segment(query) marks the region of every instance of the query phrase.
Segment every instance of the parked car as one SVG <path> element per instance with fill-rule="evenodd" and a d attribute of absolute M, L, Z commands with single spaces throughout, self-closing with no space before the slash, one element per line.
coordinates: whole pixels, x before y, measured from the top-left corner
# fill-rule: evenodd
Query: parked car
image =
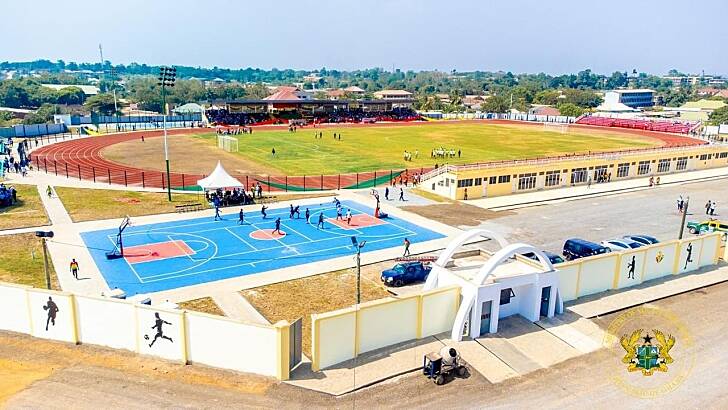
<path fill-rule="evenodd" d="M 563 249 L 563 254 L 567 261 L 595 255 L 602 254 L 610 252 L 610 249 L 599 244 L 578 238 L 572 238 L 565 241 Z"/>
<path fill-rule="evenodd" d="M 645 245 L 644 244 L 627 238 L 620 239 L 613 239 L 602 241 L 601 245 L 611 249 L 611 251 L 621 251 L 625 250 L 638 248 Z"/>
<path fill-rule="evenodd" d="M 548 251 L 542 251 L 548 258 L 552 264 L 562 263 L 566 261 L 562 258 L 562 256 L 556 254 Z M 534 260 L 538 260 L 537 256 L 532 252 L 527 252 L 529 253 L 524 253 L 523 256 Z"/>
<path fill-rule="evenodd" d="M 420 261 L 414 261 L 412 262 L 405 262 L 399 263 L 390 269 L 384 270 L 381 274 L 381 281 L 387 286 L 399 287 L 408 284 L 416 282 L 425 281 L 431 270 L 431 266 Z"/>
<path fill-rule="evenodd" d="M 711 219 L 701 222 L 688 222 L 687 225 L 689 232 L 693 234 L 696 234 L 715 231 L 728 232 L 728 222 L 721 221 L 716 219 Z"/>
<path fill-rule="evenodd" d="M 644 245 L 649 245 L 659 243 L 659 240 L 651 236 L 645 235 L 626 235 L 622 237 L 633 241 L 638 242 Z"/>

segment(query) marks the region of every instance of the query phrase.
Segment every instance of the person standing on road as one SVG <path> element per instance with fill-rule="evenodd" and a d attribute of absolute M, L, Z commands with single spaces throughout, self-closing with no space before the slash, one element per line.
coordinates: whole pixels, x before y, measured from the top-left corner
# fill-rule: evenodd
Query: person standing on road
<path fill-rule="evenodd" d="M 715 201 L 711 201 L 710 210 L 710 215 L 713 216 L 715 215 L 716 202 Z"/>
<path fill-rule="evenodd" d="M 705 206 L 705 214 L 708 215 L 710 214 L 711 202 L 712 204 L 711 200 L 708 200 Z"/>
<path fill-rule="evenodd" d="M 677 209 L 680 214 L 683 210 L 684 202 L 682 195 L 680 195 L 677 201 Z"/>
<path fill-rule="evenodd" d="M 50 185 L 49 185 L 46 190 L 46 191 L 48 198 L 51 198 L 52 196 L 52 189 Z"/>
<path fill-rule="evenodd" d="M 411 244 L 408 238 L 404 238 L 404 239 L 403 243 L 404 247 L 403 257 L 411 255 L 409 248 L 410 248 L 410 244 Z"/>
<path fill-rule="evenodd" d="M 70 264 L 70 270 L 73 276 L 76 280 L 78 280 L 78 276 L 79 266 L 78 262 L 73 258 Z"/>

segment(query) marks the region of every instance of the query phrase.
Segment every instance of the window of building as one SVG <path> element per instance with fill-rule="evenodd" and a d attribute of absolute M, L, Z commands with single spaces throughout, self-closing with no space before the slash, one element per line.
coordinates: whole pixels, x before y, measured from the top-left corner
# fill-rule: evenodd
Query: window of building
<path fill-rule="evenodd" d="M 728 158 L 728 152 L 723 152 L 719 154 L 718 153 L 718 158 Z"/>
<path fill-rule="evenodd" d="M 628 177 L 629 173 L 630 165 L 629 163 L 619 163 L 617 169 L 617 177 L 619 178 Z"/>
<path fill-rule="evenodd" d="M 546 172 L 545 181 L 545 186 L 552 186 L 559 185 L 560 183 L 560 171 L 556 170 L 557 171 L 548 171 Z"/>
<path fill-rule="evenodd" d="M 575 184 L 585 182 L 587 179 L 587 169 L 585 168 L 576 168 L 571 170 L 571 184 Z"/>
<path fill-rule="evenodd" d="M 599 181 L 607 178 L 607 165 L 602 165 L 600 166 L 596 166 L 594 169 L 593 179 L 596 181 Z"/>
<path fill-rule="evenodd" d="M 483 178 L 478 177 L 480 178 L 475 178 L 474 180 L 474 184 L 475 186 L 479 186 L 482 185 Z"/>
<path fill-rule="evenodd" d="M 498 183 L 509 183 L 511 179 L 511 176 L 509 175 L 502 175 L 498 177 Z"/>
<path fill-rule="evenodd" d="M 534 189 L 536 186 L 536 173 L 528 173 L 524 174 L 520 174 L 518 177 L 518 190 L 525 190 Z"/>
<path fill-rule="evenodd" d="M 650 172 L 650 162 L 648 161 L 640 161 L 638 164 L 638 169 L 637 173 L 638 175 L 642 175 L 646 174 Z"/>
<path fill-rule="evenodd" d="M 669 159 L 661 159 L 658 161 L 658 165 L 657 172 L 660 173 L 668 172 L 670 170 L 670 166 L 671 160 Z"/>
<path fill-rule="evenodd" d="M 492 176 L 490 177 L 489 178 L 489 182 L 487 183 L 492 184 L 496 184 L 497 182 L 497 178 L 496 176 Z"/>
<path fill-rule="evenodd" d="M 699 160 L 704 161 L 708 159 L 708 155 L 706 154 L 702 154 L 701 156 L 700 154 Z"/>
<path fill-rule="evenodd" d="M 511 298 L 515 297 L 515 295 L 511 287 L 506 289 L 502 289 L 500 293 L 500 305 L 504 305 L 510 303 Z"/>
<path fill-rule="evenodd" d="M 457 187 L 460 188 L 465 187 L 469 187 L 473 185 L 473 179 L 463 179 L 457 181 Z"/>
<path fill-rule="evenodd" d="M 688 161 L 688 157 L 678 157 L 676 163 L 676 170 L 678 171 L 685 170 L 687 167 Z"/>

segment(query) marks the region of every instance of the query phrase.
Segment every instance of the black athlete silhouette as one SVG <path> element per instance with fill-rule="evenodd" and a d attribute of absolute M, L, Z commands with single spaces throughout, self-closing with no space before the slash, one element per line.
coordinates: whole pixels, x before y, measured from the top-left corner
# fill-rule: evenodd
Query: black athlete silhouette
<path fill-rule="evenodd" d="M 159 338 L 166 339 L 173 343 L 172 338 L 163 335 L 163 330 L 162 328 L 164 324 L 171 325 L 171 323 L 161 319 L 157 311 L 155 314 L 155 324 L 150 328 L 156 329 L 156 333 L 152 341 L 149 345 L 150 348 Z"/>
<path fill-rule="evenodd" d="M 46 326 L 45 330 L 48 331 L 49 323 L 55 326 L 55 320 L 59 309 L 55 303 L 49 295 L 47 303 L 42 308 L 47 311 L 47 319 Z"/>
<path fill-rule="evenodd" d="M 627 278 L 630 279 L 634 279 L 635 267 L 635 255 L 633 255 L 630 263 L 627 265 L 629 269 Z"/>

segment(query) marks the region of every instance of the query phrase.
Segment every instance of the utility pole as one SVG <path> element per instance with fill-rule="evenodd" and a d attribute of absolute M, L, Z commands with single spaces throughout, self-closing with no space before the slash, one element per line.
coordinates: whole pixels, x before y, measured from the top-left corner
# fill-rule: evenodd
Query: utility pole
<path fill-rule="evenodd" d="M 356 301 L 357 307 L 361 302 L 361 291 L 360 287 L 361 267 L 361 261 L 360 257 L 361 253 L 361 249 L 366 245 L 366 241 L 359 243 L 358 242 L 356 237 L 352 235 L 351 239 L 352 243 L 356 251 L 356 266 L 357 270 L 356 277 Z"/>
<path fill-rule="evenodd" d="M 168 153 L 167 132 L 167 114 L 166 91 L 166 87 L 174 87 L 176 78 L 176 68 L 161 66 L 160 69 L 158 86 L 159 84 L 162 90 L 163 108 L 163 122 L 164 144 L 164 150 L 166 166 L 167 189 L 168 193 L 168 201 L 172 201 L 171 193 L 170 172 L 170 166 Z"/>
<path fill-rule="evenodd" d="M 52 231 L 36 231 L 35 235 L 41 239 L 42 246 L 44 259 L 44 269 L 46 285 L 46 288 L 50 290 L 51 288 L 51 280 L 50 276 L 48 260 L 46 238 L 53 238 L 54 234 Z"/>
<path fill-rule="evenodd" d="M 685 200 L 682 211 L 683 212 L 681 220 L 681 224 L 679 232 L 679 238 L 677 239 L 682 239 L 683 237 L 684 230 L 686 221 L 686 216 L 688 211 L 689 199 L 689 195 Z"/>

